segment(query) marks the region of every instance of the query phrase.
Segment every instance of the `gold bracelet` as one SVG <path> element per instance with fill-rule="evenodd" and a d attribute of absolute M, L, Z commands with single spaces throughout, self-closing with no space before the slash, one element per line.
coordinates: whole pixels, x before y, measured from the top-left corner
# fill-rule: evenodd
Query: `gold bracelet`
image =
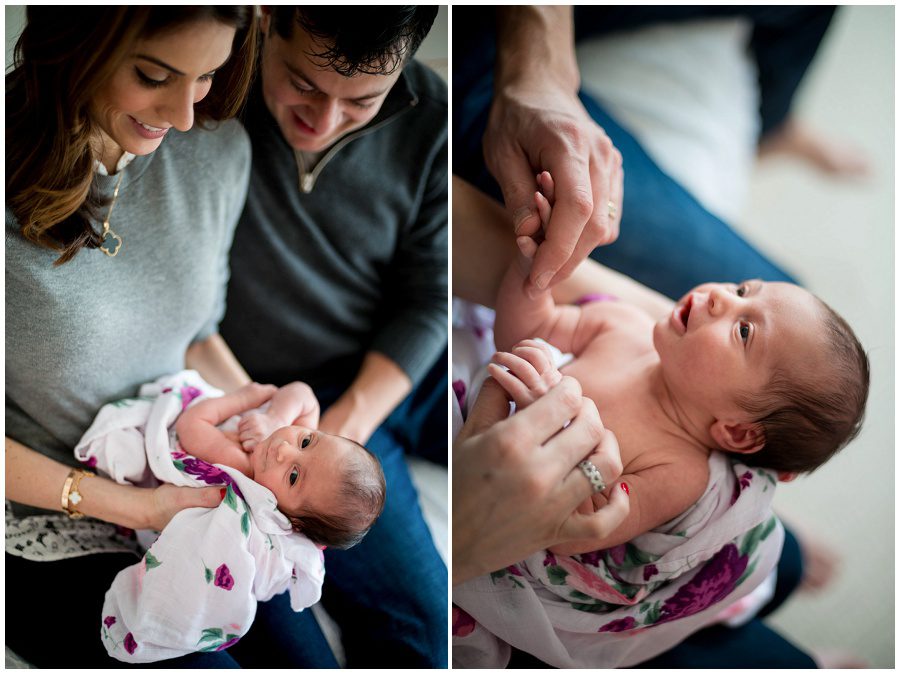
<path fill-rule="evenodd" d="M 66 512 L 71 519 L 80 519 L 85 516 L 75 508 L 84 499 L 78 490 L 81 479 L 85 477 L 94 477 L 95 473 L 81 469 L 72 469 L 69 473 L 64 483 L 61 498 L 62 510 Z"/>

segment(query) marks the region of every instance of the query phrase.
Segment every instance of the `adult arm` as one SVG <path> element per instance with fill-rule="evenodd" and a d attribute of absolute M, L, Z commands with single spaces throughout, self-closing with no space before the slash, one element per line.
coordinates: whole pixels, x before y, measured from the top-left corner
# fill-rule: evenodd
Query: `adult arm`
<path fill-rule="evenodd" d="M 383 421 L 404 398 L 412 388 L 412 382 L 403 370 L 392 360 L 379 352 L 372 351 L 367 353 L 360 369 L 352 384 L 322 416 L 319 427 L 323 431 L 347 437 L 364 444 Z"/>
<path fill-rule="evenodd" d="M 176 430 L 182 446 L 188 453 L 208 462 L 219 463 L 234 467 L 247 475 L 251 475 L 249 456 L 237 441 L 229 437 L 219 429 L 219 425 L 233 416 L 255 409 L 270 399 L 277 389 L 273 386 L 250 383 L 233 392 L 220 397 L 206 399 L 193 404 L 180 415 L 176 422 Z"/>
<path fill-rule="evenodd" d="M 576 465 L 587 457 L 612 481 L 621 469 L 616 445 L 602 427 L 595 404 L 582 396 L 580 386 L 572 377 L 564 377 L 551 391 L 526 409 L 508 418 L 508 397 L 493 379 L 487 379 L 453 447 L 453 585 L 514 563 L 551 544 L 586 538 L 600 538 L 616 528 L 629 512 L 626 493 L 616 485 L 607 506 L 590 515 L 574 511 L 591 493 L 591 485 Z"/>
<path fill-rule="evenodd" d="M 444 141 L 435 151 L 417 210 L 408 227 L 399 233 L 397 252 L 383 279 L 383 317 L 373 336 L 371 345 L 351 386 L 321 417 L 320 428 L 364 443 L 424 375 L 446 345 L 447 327 L 447 149 Z"/>
<path fill-rule="evenodd" d="M 505 225 L 506 218 L 501 206 L 460 178 L 453 176 L 453 294 L 463 299 L 494 308 L 501 280 L 518 251 L 515 242 L 515 233 Z M 585 259 L 570 277 L 553 287 L 552 294 L 557 303 L 570 303 L 587 294 L 599 292 L 609 293 L 641 308 L 655 318 L 664 315 L 673 308 L 671 300 L 639 283 L 590 259 Z"/>
<path fill-rule="evenodd" d="M 175 514 L 187 507 L 215 507 L 222 501 L 218 486 L 200 489 L 165 485 L 152 489 L 119 484 L 103 477 L 98 476 L 80 480 L 79 491 L 83 499 L 78 505 L 78 510 L 88 516 L 133 529 L 148 529 L 162 530 Z M 61 497 L 63 486 L 71 468 L 39 453 L 6 436 L 5 480 L 6 496 L 11 501 L 49 510 L 61 511 Z"/>
<path fill-rule="evenodd" d="M 621 156 L 601 127 L 592 120 L 577 97 L 580 81 L 575 54 L 572 8 L 567 6 L 513 6 L 498 8 L 498 32 L 494 95 L 484 140 L 486 165 L 499 184 L 516 234 L 534 236 L 542 229 L 532 203 L 535 174 L 547 169 L 557 182 L 557 206 L 536 256 L 530 282 L 543 289 L 568 277 L 593 248 L 616 240 L 622 204 Z"/>
<path fill-rule="evenodd" d="M 244 385 L 250 383 L 251 379 L 223 339 L 218 333 L 214 333 L 202 340 L 195 342 L 189 346 L 185 355 L 185 363 L 187 368 L 196 370 L 208 383 L 221 389 L 226 392 L 234 391 Z"/>

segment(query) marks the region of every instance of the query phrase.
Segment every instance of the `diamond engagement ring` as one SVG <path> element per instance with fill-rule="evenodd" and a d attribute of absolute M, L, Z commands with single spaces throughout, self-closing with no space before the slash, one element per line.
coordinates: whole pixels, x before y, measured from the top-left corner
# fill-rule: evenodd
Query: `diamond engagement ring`
<path fill-rule="evenodd" d="M 605 491 L 606 485 L 597 467 L 590 460 L 584 460 L 579 464 L 579 467 L 590 482 L 595 493 Z"/>
<path fill-rule="evenodd" d="M 608 212 L 610 219 L 615 218 L 618 212 L 618 208 L 612 201 L 608 201 Z"/>

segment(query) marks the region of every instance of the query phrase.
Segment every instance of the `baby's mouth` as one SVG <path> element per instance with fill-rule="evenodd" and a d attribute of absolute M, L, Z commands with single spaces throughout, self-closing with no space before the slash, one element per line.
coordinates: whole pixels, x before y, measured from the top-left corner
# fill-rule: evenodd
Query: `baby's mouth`
<path fill-rule="evenodd" d="M 689 295 L 683 306 L 681 308 L 679 312 L 679 317 L 686 330 L 687 329 L 690 312 L 692 307 L 693 295 Z"/>

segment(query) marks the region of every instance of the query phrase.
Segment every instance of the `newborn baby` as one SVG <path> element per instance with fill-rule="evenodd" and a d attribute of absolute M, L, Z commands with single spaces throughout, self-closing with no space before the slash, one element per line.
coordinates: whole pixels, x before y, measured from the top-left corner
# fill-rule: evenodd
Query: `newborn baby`
<path fill-rule="evenodd" d="M 709 454 L 713 449 L 740 454 L 742 463 L 773 469 L 784 482 L 823 464 L 859 432 L 868 391 L 869 371 L 867 356 L 847 323 L 819 299 L 796 285 L 753 280 L 742 283 L 708 283 L 693 289 L 661 318 L 619 301 L 598 301 L 579 306 L 557 306 L 548 290 L 527 294 L 524 289 L 537 243 L 529 237 L 518 237 L 521 254 L 508 268 L 498 295 L 495 328 L 496 355 L 489 371 L 522 408 L 557 382 L 561 376 L 542 346 L 525 338 L 540 337 L 574 358 L 561 372 L 574 377 L 597 406 L 604 426 L 615 433 L 622 459 L 622 481 L 630 498 L 630 516 L 604 539 L 579 541 L 551 549 L 561 554 L 577 554 L 619 545 L 676 517 L 697 501 L 707 487 Z M 544 222 L 548 222 L 553 185 L 547 172 L 538 177 L 537 208 Z M 605 504 L 606 495 L 598 494 L 580 507 L 582 511 Z"/>
<path fill-rule="evenodd" d="M 183 450 L 199 459 L 234 467 L 274 493 L 280 511 L 288 517 L 294 529 L 319 545 L 346 549 L 359 542 L 382 511 L 385 495 L 385 481 L 379 462 L 366 448 L 351 440 L 315 430 L 319 419 L 319 404 L 309 386 L 296 382 L 280 388 L 252 383 L 222 397 L 205 399 L 188 407 L 176 421 L 176 431 Z M 242 415 L 235 432 L 222 425 L 235 415 Z M 267 409 L 257 409 L 269 402 Z"/>

